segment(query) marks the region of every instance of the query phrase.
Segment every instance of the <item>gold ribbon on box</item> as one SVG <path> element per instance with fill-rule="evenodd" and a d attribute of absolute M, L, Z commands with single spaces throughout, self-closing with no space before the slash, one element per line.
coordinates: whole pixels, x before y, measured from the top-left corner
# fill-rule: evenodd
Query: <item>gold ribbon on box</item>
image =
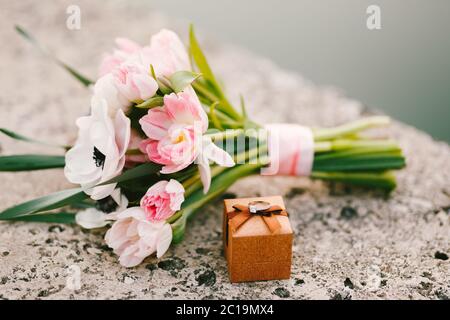
<path fill-rule="evenodd" d="M 287 212 L 279 206 L 275 205 L 262 201 L 255 201 L 248 204 L 247 206 L 243 205 L 237 204 L 233 206 L 234 211 L 228 213 L 228 217 L 229 225 L 233 232 L 237 230 L 244 224 L 253 216 L 256 215 L 261 216 L 269 230 L 272 234 L 278 231 L 282 227 L 276 216 L 278 215 L 283 216 L 288 216 Z M 228 241 L 228 233 L 227 235 L 227 243 Z"/>

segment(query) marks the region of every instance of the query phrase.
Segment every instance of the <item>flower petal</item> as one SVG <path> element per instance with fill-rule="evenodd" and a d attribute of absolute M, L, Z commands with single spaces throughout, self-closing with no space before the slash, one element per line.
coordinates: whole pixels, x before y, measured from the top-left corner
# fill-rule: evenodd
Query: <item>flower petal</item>
<path fill-rule="evenodd" d="M 103 199 L 107 197 L 113 192 L 117 185 L 117 183 L 113 183 L 113 184 L 98 186 L 84 190 L 86 194 L 87 194 L 94 200 L 99 200 Z"/>
<path fill-rule="evenodd" d="M 89 209 L 84 210 L 77 213 L 75 217 L 76 223 L 85 229 L 89 229 L 100 228 L 105 226 L 109 223 L 107 220 L 107 214 L 93 208 L 89 208 Z"/>
<path fill-rule="evenodd" d="M 115 41 L 120 50 L 130 54 L 135 52 L 141 49 L 141 46 L 135 42 L 127 38 L 119 37 L 115 39 Z"/>
<path fill-rule="evenodd" d="M 97 80 L 94 86 L 94 95 L 102 98 L 106 100 L 108 108 L 108 112 L 110 116 L 114 116 L 118 109 L 122 109 L 126 112 L 130 104 L 131 103 L 124 98 L 119 92 L 117 88 L 114 84 L 114 76 L 110 73 L 108 73 L 103 76 Z"/>
<path fill-rule="evenodd" d="M 156 247 L 157 257 L 158 258 L 162 257 L 166 252 L 170 246 L 172 239 L 173 235 L 172 234 L 172 229 L 170 225 L 171 224 L 166 223 L 161 230 L 160 230 Z"/>
<path fill-rule="evenodd" d="M 207 158 L 203 156 L 199 156 L 197 159 L 197 163 L 200 175 L 200 178 L 202 182 L 203 186 L 203 192 L 206 194 L 209 190 L 211 182 L 211 170 L 209 164 L 209 162 Z"/>
<path fill-rule="evenodd" d="M 78 184 L 89 184 L 97 182 L 101 177 L 102 172 L 101 168 L 97 167 L 94 162 L 92 158 L 93 154 L 93 146 L 86 144 L 77 144 L 67 152 L 65 156 L 65 160 L 66 164 L 64 169 L 64 173 L 66 177 L 70 182 Z"/>
<path fill-rule="evenodd" d="M 184 193 L 185 189 L 184 189 L 183 185 L 176 180 L 174 179 L 170 179 L 165 188 L 166 191 L 170 193 Z"/>
<path fill-rule="evenodd" d="M 128 268 L 137 266 L 138 265 L 146 258 L 144 257 L 139 256 L 135 253 L 139 252 L 139 245 L 140 244 L 136 243 L 135 244 L 128 246 L 122 253 L 119 258 L 119 261 L 121 265 Z"/>
<path fill-rule="evenodd" d="M 139 91 L 140 93 L 140 99 L 145 100 L 150 98 L 154 96 L 156 93 L 158 89 L 158 85 L 154 78 L 152 77 L 148 74 L 139 74 L 134 76 L 133 80 L 135 85 Z"/>
<path fill-rule="evenodd" d="M 232 157 L 224 150 L 219 147 L 213 143 L 209 137 L 208 138 L 204 137 L 204 139 L 207 139 L 206 146 L 204 144 L 204 149 L 201 151 L 203 152 L 205 157 L 212 161 L 221 166 L 227 167 L 231 167 L 235 165 L 235 163 Z M 208 141 L 209 138 L 209 143 Z"/>
<path fill-rule="evenodd" d="M 125 116 L 124 112 L 120 109 L 116 114 L 114 126 L 116 139 L 115 139 L 118 149 L 119 153 L 119 157 L 123 157 L 128 147 L 130 141 L 131 131 L 131 122 L 129 118 Z"/>
<path fill-rule="evenodd" d="M 199 121 L 202 132 L 206 131 L 208 126 L 208 122 L 206 113 L 203 109 L 194 91 L 189 91 L 184 91 L 177 94 L 173 93 L 164 97 L 164 104 L 170 117 L 175 123 L 185 125 L 193 125 Z"/>
<path fill-rule="evenodd" d="M 149 110 L 147 115 L 143 117 L 139 120 L 139 125 L 140 123 L 142 129 L 147 136 L 148 137 L 155 140 L 160 140 L 167 136 L 169 127 L 173 123 L 169 116 L 164 107 L 157 107 Z"/>
<path fill-rule="evenodd" d="M 162 29 L 160 32 L 152 36 L 149 50 L 154 60 L 158 60 L 152 62 L 157 73 L 164 76 L 168 77 L 176 71 L 185 70 L 191 70 L 191 67 L 189 57 L 185 47 L 176 33 L 166 29 Z"/>

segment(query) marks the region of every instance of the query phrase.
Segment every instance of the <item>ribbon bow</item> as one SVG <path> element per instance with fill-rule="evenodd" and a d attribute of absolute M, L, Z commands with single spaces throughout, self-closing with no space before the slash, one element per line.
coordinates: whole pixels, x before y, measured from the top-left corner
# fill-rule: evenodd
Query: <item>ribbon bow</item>
<path fill-rule="evenodd" d="M 249 206 L 241 205 L 237 204 L 232 207 L 236 210 L 228 214 L 229 224 L 232 230 L 235 231 L 237 230 L 254 215 L 258 215 L 261 216 L 271 233 L 274 233 L 280 229 L 281 225 L 277 219 L 276 215 L 287 216 L 287 212 L 280 207 L 275 205 L 263 210 L 250 211 Z"/>

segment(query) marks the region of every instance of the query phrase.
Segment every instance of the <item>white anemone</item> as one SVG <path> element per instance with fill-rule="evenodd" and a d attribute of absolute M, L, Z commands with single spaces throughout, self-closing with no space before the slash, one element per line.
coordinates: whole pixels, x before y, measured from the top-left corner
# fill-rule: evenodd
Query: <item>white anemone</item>
<path fill-rule="evenodd" d="M 79 135 L 74 147 L 67 152 L 65 157 L 66 163 L 64 171 L 66 177 L 71 183 L 80 184 L 87 194 L 94 200 L 99 200 L 111 195 L 116 186 L 116 183 L 105 185 L 98 185 L 117 176 L 122 172 L 125 162 L 125 155 L 130 139 L 130 121 L 125 115 L 122 110 L 118 110 L 113 121 L 109 116 L 107 103 L 105 99 L 94 96 L 91 101 L 91 115 L 78 118 L 76 123 L 79 129 Z"/>
<path fill-rule="evenodd" d="M 100 228 L 105 226 L 109 224 L 116 219 L 117 214 L 125 210 L 128 206 L 128 199 L 121 193 L 120 189 L 115 189 L 111 195 L 112 199 L 117 203 L 117 207 L 114 212 L 108 213 L 103 212 L 94 208 L 89 208 L 78 212 L 75 217 L 76 223 L 85 229 L 91 229 Z"/>

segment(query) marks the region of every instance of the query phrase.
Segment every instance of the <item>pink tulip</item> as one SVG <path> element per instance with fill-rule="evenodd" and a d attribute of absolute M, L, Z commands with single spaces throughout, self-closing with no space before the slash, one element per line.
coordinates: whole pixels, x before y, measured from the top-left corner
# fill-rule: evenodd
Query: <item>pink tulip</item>
<path fill-rule="evenodd" d="M 170 77 L 175 71 L 191 70 L 191 67 L 189 57 L 185 47 L 179 38 L 177 34 L 172 31 L 163 28 L 160 32 L 152 36 L 150 46 L 142 48 L 142 58 L 145 64 L 148 65 L 152 64 L 157 76 L 161 76 Z"/>
<path fill-rule="evenodd" d="M 184 201 L 184 187 L 176 180 L 172 179 L 169 181 L 160 181 L 150 187 L 140 202 L 140 206 L 145 212 L 148 220 L 155 222 L 165 220 L 172 216 L 176 211 L 180 210 L 182 202 Z"/>
<path fill-rule="evenodd" d="M 133 267 L 138 265 L 147 257 L 156 252 L 157 257 L 160 258 L 168 249 L 172 240 L 172 230 L 170 225 L 165 222 L 152 222 L 147 220 L 146 213 L 139 207 L 131 207 L 118 214 L 116 220 L 112 226 L 107 232 L 105 236 L 105 240 L 108 246 L 112 248 L 116 254 L 120 256 L 119 259 L 120 264 L 126 267 Z"/>
<path fill-rule="evenodd" d="M 150 45 L 142 47 L 138 44 L 130 40 L 123 38 L 116 39 L 117 48 L 112 54 L 108 54 L 104 57 L 100 67 L 100 77 L 94 87 L 94 94 L 104 99 L 108 102 L 109 113 L 112 117 L 120 109 L 127 112 L 132 103 L 139 103 L 155 95 L 158 88 L 157 84 L 149 72 L 152 65 L 158 77 L 164 76 L 169 77 L 176 71 L 187 70 L 191 70 L 191 67 L 188 54 L 182 42 L 174 32 L 164 29 L 152 36 Z"/>
<path fill-rule="evenodd" d="M 141 118 L 139 122 L 143 130 L 149 139 L 144 140 L 141 144 L 140 148 L 142 152 L 146 153 L 151 161 L 164 165 L 161 171 L 163 173 L 173 173 L 182 170 L 191 164 L 196 158 L 201 147 L 202 135 L 207 129 L 208 125 L 208 118 L 192 88 L 188 88 L 186 91 L 177 94 L 173 93 L 164 97 L 164 106 L 155 108 L 149 110 L 147 115 Z"/>
<path fill-rule="evenodd" d="M 138 44 L 128 39 L 124 38 L 117 38 L 115 41 L 117 45 L 118 49 L 115 49 L 112 54 L 105 54 L 99 68 L 99 76 L 101 77 L 106 74 L 112 71 L 126 60 L 135 53 L 141 50 L 141 46 Z"/>
<path fill-rule="evenodd" d="M 157 82 L 149 73 L 149 69 L 147 70 L 138 56 L 135 56 L 113 69 L 111 73 L 108 73 L 98 79 L 94 87 L 94 95 L 106 100 L 108 104 L 108 112 L 112 117 L 120 109 L 127 112 L 132 103 L 139 103 L 155 95 L 158 88 Z"/>
<path fill-rule="evenodd" d="M 124 63 L 118 67 L 112 72 L 114 79 L 114 83 L 121 95 L 131 102 L 141 102 L 155 95 L 155 94 L 158 89 L 157 81 L 149 74 L 149 70 L 146 70 L 142 64 L 138 61 L 131 60 Z"/>

